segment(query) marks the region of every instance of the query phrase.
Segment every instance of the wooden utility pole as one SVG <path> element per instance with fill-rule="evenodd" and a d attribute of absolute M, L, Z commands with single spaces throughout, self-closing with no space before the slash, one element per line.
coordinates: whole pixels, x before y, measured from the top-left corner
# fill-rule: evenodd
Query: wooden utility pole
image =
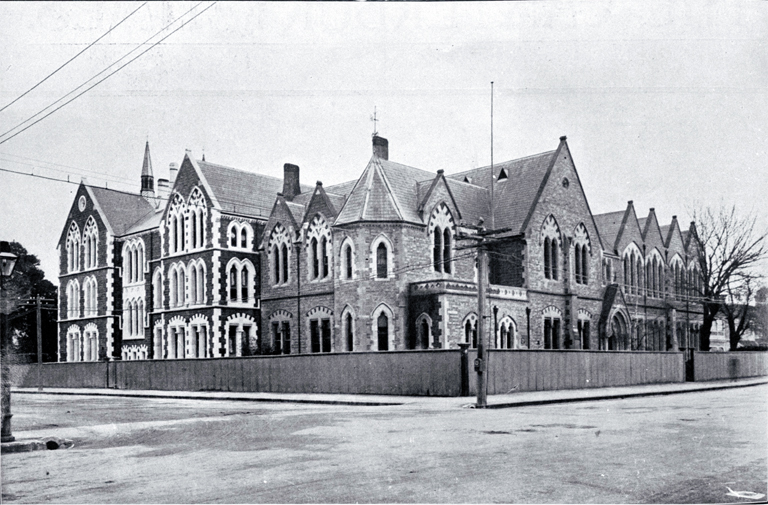
<path fill-rule="evenodd" d="M 37 352 L 37 379 L 38 391 L 43 391 L 41 379 L 42 373 L 42 338 L 41 315 L 41 307 L 42 297 L 38 294 L 36 297 L 36 320 Z"/>
<path fill-rule="evenodd" d="M 477 250 L 478 256 L 478 318 L 477 329 L 478 333 L 477 352 L 477 357 L 475 363 L 475 370 L 477 374 L 477 399 L 476 408 L 485 408 L 487 405 L 487 369 L 486 348 L 485 313 L 487 270 L 487 251 L 484 243 L 480 243 Z"/>

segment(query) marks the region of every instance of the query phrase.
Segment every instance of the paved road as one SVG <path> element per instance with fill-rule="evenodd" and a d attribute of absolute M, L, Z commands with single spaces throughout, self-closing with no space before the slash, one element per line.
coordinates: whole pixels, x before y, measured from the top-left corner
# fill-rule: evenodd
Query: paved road
<path fill-rule="evenodd" d="M 18 438 L 50 435 L 73 438 L 76 445 L 73 449 L 4 455 L 2 459 L 2 499 L 10 503 L 77 503 L 402 502 L 487 503 L 491 502 L 562 503 L 701 503 L 744 501 L 726 495 L 728 489 L 766 493 L 768 438 L 768 385 L 753 387 L 679 395 L 488 410 L 423 407 L 417 404 L 381 407 L 251 403 L 245 402 L 41 395 L 14 395 L 14 433 Z"/>

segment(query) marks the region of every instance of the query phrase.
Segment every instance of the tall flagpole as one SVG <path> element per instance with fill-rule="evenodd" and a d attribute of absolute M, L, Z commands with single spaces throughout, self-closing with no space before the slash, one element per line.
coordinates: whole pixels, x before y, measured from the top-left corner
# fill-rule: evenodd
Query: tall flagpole
<path fill-rule="evenodd" d="M 494 82 L 491 80 L 491 130 L 490 134 L 491 144 L 491 155 L 490 178 L 490 229 L 495 231 L 494 206 L 494 178 L 493 137 L 493 88 Z"/>

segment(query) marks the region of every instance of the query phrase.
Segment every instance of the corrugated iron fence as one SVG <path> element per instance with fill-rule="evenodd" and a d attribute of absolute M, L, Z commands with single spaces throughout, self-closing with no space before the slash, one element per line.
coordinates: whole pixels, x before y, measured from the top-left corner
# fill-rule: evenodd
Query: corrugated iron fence
<path fill-rule="evenodd" d="M 371 352 L 205 359 L 132 361 L 43 364 L 42 387 L 85 388 L 109 388 L 143 390 L 221 391 L 303 393 L 341 393 L 354 394 L 456 396 L 476 393 L 473 366 L 476 351 L 446 350 Z M 488 360 L 488 394 L 501 394 L 509 392 L 587 388 L 678 382 L 685 381 L 683 355 L 679 352 L 656 352 L 552 350 L 490 350 Z M 768 375 L 768 353 L 695 353 L 696 380 L 707 380 Z M 36 365 L 12 365 L 11 378 L 14 386 L 37 387 Z"/>

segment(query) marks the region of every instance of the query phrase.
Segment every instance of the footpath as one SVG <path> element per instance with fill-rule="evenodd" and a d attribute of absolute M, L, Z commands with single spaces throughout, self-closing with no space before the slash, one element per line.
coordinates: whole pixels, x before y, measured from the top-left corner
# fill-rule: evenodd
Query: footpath
<path fill-rule="evenodd" d="M 13 387 L 12 394 L 45 394 L 172 399 L 240 401 L 263 402 L 280 402 L 337 405 L 368 406 L 407 406 L 431 409 L 474 408 L 476 397 L 442 397 L 307 393 L 224 392 L 214 391 L 175 391 L 63 388 L 17 388 Z M 692 382 L 585 389 L 519 392 L 487 396 L 487 408 L 507 408 L 570 402 L 589 401 L 687 393 L 753 386 L 768 384 L 768 376 L 742 379 L 701 382 Z"/>

